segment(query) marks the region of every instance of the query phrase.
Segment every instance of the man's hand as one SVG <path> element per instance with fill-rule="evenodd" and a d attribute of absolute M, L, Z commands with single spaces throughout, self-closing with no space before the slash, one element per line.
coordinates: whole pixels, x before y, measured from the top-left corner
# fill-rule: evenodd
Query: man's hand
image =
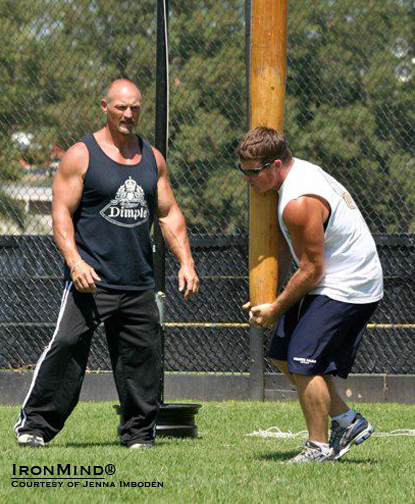
<path fill-rule="evenodd" d="M 187 266 L 183 265 L 180 269 L 178 273 L 178 283 L 179 291 L 181 292 L 185 289 L 184 295 L 184 299 L 187 300 L 193 295 L 198 294 L 199 286 L 200 282 L 195 270 L 192 266 Z"/>
<path fill-rule="evenodd" d="M 263 304 L 252 307 L 250 302 L 244 304 L 242 308 L 245 310 L 249 310 L 249 323 L 256 326 L 266 328 L 272 328 L 277 321 L 278 315 L 275 311 L 274 305 L 270 303 Z"/>
<path fill-rule="evenodd" d="M 101 279 L 98 275 L 93 268 L 86 263 L 82 261 L 71 274 L 72 279 L 76 289 L 82 293 L 91 293 L 97 290 L 96 286 L 95 281 L 101 281 Z"/>

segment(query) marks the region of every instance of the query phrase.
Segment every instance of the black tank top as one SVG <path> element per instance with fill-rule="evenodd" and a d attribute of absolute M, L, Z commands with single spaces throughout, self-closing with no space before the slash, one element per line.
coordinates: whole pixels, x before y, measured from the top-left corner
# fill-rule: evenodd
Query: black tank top
<path fill-rule="evenodd" d="M 157 178 L 157 164 L 152 148 L 147 140 L 138 137 L 142 157 L 139 163 L 132 165 L 127 165 L 116 162 L 104 153 L 93 135 L 88 135 L 80 140 L 87 146 L 89 153 L 89 163 L 84 179 L 84 187 L 80 204 L 74 214 L 75 241 L 81 256 L 88 264 L 94 268 L 102 280 L 98 285 L 114 289 L 131 290 L 142 290 L 154 288 L 152 245 L 150 231 L 153 221 L 156 202 Z M 65 278 L 69 279 L 69 271 L 66 266 Z"/>

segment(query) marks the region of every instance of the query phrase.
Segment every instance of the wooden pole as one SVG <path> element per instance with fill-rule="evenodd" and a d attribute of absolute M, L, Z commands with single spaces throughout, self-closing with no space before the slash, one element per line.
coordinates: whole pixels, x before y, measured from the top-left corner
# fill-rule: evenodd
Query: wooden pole
<path fill-rule="evenodd" d="M 260 126 L 267 126 L 282 131 L 283 127 L 283 112 L 285 93 L 286 71 L 286 38 L 287 0 L 252 0 L 251 7 L 251 35 L 249 84 L 250 92 L 250 102 L 249 113 L 251 129 Z M 272 302 L 276 296 L 278 276 L 277 251 L 278 236 L 280 232 L 277 220 L 277 198 L 274 192 L 261 194 L 250 188 L 249 244 L 249 268 L 250 300 L 253 305 Z"/>

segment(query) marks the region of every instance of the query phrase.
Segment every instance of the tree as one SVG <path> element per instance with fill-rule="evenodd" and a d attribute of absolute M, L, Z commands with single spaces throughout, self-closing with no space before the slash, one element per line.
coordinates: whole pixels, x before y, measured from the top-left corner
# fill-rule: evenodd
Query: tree
<path fill-rule="evenodd" d="M 0 213 L 3 219 L 12 224 L 16 224 L 20 229 L 24 229 L 25 220 L 24 205 L 15 199 L 4 190 L 4 186 L 18 182 L 21 177 L 20 153 L 14 146 L 12 142 L 3 140 L 0 143 Z"/>
<path fill-rule="evenodd" d="M 154 119 L 155 20 L 153 3 L 149 1 L 142 4 L 125 1 L 57 0 L 53 2 L 46 0 L 0 0 L 0 24 L 3 36 L 0 52 L 0 72 L 4 91 L 0 96 L 0 129 L 2 152 L 0 157 L 2 180 L 10 183 L 13 179 L 6 176 L 8 166 L 12 165 L 16 150 L 13 144 L 12 134 L 17 131 L 31 138 L 30 146 L 26 146 L 24 154 L 30 164 L 39 172 L 45 166 L 49 166 L 51 149 L 56 145 L 64 150 L 84 135 L 102 126 L 104 118 L 99 109 L 99 101 L 111 80 L 118 77 L 127 77 L 139 83 L 145 98 L 141 129 L 145 135 L 152 135 Z M 0 199 L 1 214 L 12 217 L 20 207 L 3 193 Z M 33 172 L 22 180 L 33 185 L 37 176 L 43 183 L 45 178 Z"/>
<path fill-rule="evenodd" d="M 414 212 L 415 208 L 414 185 L 415 146 L 412 138 L 415 128 L 414 76 L 412 58 L 415 47 L 414 31 L 415 11 L 412 3 L 405 0 L 369 3 L 364 0 L 336 2 L 329 0 L 311 3 L 303 0 L 292 4 L 289 27 L 288 89 L 286 129 L 297 155 L 316 161 L 348 187 L 366 216 L 374 232 L 415 232 Z"/>
<path fill-rule="evenodd" d="M 415 232 L 415 193 L 414 188 L 415 146 L 413 139 L 415 128 L 415 68 L 412 62 L 415 55 L 415 9 L 413 0 L 390 0 L 383 2 L 362 0 L 320 1 L 299 0 L 289 3 L 288 34 L 288 70 L 285 130 L 296 156 L 309 159 L 321 165 L 347 186 L 366 216 L 374 232 Z M 124 76 L 137 82 L 143 94 L 143 111 L 139 131 L 154 141 L 156 19 L 154 1 L 103 0 L 0 0 L 0 21 L 3 37 L 0 53 L 0 73 L 5 91 L 0 97 L 0 131 L 3 148 L 2 166 L 12 165 L 11 133 L 17 130 L 33 134 L 32 160 L 35 165 L 45 165 L 53 144 L 66 149 L 71 143 L 104 124 L 98 101 L 112 78 Z M 247 218 L 247 188 L 234 167 L 236 145 L 247 127 L 246 110 L 245 25 L 243 0 L 170 0 L 170 129 L 169 160 L 172 184 L 192 233 L 245 233 Z"/>
<path fill-rule="evenodd" d="M 192 0 L 184 2 L 171 1 L 170 37 L 171 128 L 169 161 L 171 165 L 172 183 L 183 206 L 192 231 L 206 233 L 240 233 L 245 231 L 247 215 L 247 188 L 235 167 L 235 148 L 246 127 L 244 20 L 243 2 L 236 0 L 228 0 L 221 2 L 214 0 Z"/>

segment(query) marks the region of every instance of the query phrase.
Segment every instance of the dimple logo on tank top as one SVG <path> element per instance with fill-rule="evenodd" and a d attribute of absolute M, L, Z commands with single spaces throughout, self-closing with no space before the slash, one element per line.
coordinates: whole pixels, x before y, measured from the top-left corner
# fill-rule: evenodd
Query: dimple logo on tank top
<path fill-rule="evenodd" d="M 101 216 L 113 224 L 124 227 L 133 227 L 138 226 L 148 221 L 149 215 L 148 205 L 145 199 L 144 189 L 134 180 L 130 176 L 119 188 L 114 199 L 109 202 L 100 212 Z"/>

